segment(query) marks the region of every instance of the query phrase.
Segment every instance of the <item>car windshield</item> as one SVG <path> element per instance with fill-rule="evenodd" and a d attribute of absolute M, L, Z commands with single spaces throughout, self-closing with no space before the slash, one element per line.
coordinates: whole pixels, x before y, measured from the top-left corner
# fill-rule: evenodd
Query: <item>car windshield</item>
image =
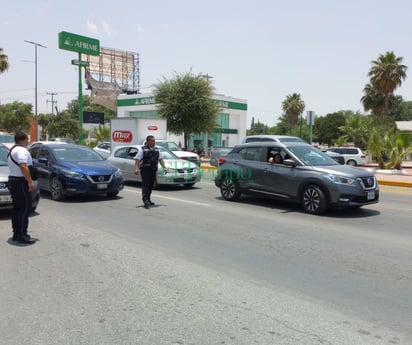
<path fill-rule="evenodd" d="M 93 150 L 87 147 L 64 147 L 67 145 L 63 145 L 52 149 L 56 158 L 61 161 L 72 162 L 80 162 L 101 161 L 105 159 L 102 156 Z"/>
<path fill-rule="evenodd" d="M 179 159 L 175 154 L 168 150 L 162 147 L 161 149 L 160 147 L 160 152 L 162 153 L 163 157 L 163 159 L 167 160 L 174 159 Z"/>
<path fill-rule="evenodd" d="M 10 134 L 0 134 L 0 142 L 3 143 L 14 143 L 14 136 Z"/>
<path fill-rule="evenodd" d="M 0 166 L 7 166 L 8 164 L 8 160 L 7 156 L 9 151 L 7 147 L 3 146 L 0 146 Z"/>
<path fill-rule="evenodd" d="M 338 163 L 326 154 L 319 150 L 313 147 L 304 145 L 306 146 L 292 146 L 288 148 L 292 153 L 296 156 L 306 165 L 318 166 L 327 165 L 338 165 Z"/>
<path fill-rule="evenodd" d="M 182 151 L 182 150 L 176 143 L 172 142 L 156 142 L 156 145 L 166 148 L 169 150 L 174 151 Z"/>

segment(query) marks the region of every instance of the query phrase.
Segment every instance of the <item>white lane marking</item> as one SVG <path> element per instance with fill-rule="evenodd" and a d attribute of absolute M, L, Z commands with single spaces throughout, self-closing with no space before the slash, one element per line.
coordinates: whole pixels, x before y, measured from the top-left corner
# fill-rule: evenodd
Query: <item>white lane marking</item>
<path fill-rule="evenodd" d="M 177 201 L 190 204 L 209 207 L 210 205 L 207 203 L 201 203 L 188 200 L 170 197 L 165 196 L 156 194 L 152 194 L 157 198 L 161 198 L 169 200 Z M 141 194 L 141 191 L 138 189 L 130 189 L 126 187 L 122 190 L 127 192 Z"/>

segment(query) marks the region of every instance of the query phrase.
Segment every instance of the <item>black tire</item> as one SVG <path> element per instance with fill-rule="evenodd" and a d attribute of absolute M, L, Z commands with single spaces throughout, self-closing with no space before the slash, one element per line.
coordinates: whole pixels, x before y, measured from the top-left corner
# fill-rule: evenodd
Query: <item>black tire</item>
<path fill-rule="evenodd" d="M 346 164 L 352 166 L 357 166 L 357 162 L 356 161 L 351 159 L 352 160 L 348 160 Z"/>
<path fill-rule="evenodd" d="M 195 184 L 196 183 L 191 183 L 189 184 L 184 184 L 184 188 L 188 189 L 192 188 Z"/>
<path fill-rule="evenodd" d="M 50 181 L 50 188 L 51 198 L 56 201 L 60 201 L 64 199 L 63 188 L 57 176 L 53 176 Z"/>
<path fill-rule="evenodd" d="M 119 191 L 115 191 L 113 192 L 107 193 L 107 196 L 110 197 L 116 197 L 119 193 Z"/>
<path fill-rule="evenodd" d="M 315 185 L 309 185 L 304 188 L 302 195 L 302 205 L 305 212 L 312 214 L 321 214 L 325 212 L 328 208 L 328 202 L 327 198 L 321 188 Z"/>
<path fill-rule="evenodd" d="M 231 178 L 226 178 L 221 182 L 220 186 L 220 190 L 222 197 L 226 200 L 230 201 L 234 201 L 240 198 L 241 193 L 240 189 L 239 182 Z"/>

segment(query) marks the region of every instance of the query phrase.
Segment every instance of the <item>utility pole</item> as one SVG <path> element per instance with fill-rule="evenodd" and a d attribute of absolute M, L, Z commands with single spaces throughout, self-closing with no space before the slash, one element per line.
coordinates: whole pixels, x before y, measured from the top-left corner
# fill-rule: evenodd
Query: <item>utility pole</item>
<path fill-rule="evenodd" d="M 47 47 L 39 43 L 31 41 L 25 40 L 24 41 L 24 42 L 29 43 L 35 46 L 35 61 L 34 59 L 35 67 L 35 110 L 34 115 L 36 122 L 36 139 L 37 141 L 39 136 L 38 129 L 38 108 L 37 103 L 38 99 L 37 82 L 37 49 L 38 47 L 47 48 Z"/>
<path fill-rule="evenodd" d="M 204 153 L 205 157 L 209 157 L 208 138 L 208 133 L 206 130 L 205 135 L 205 142 Z M 212 79 L 213 77 L 214 76 L 209 76 L 209 74 L 200 74 L 201 77 L 205 78 L 208 85 L 209 85 L 209 79 Z"/>
<path fill-rule="evenodd" d="M 51 95 L 51 100 L 52 101 L 48 100 L 45 102 L 50 103 L 48 102 L 52 103 L 52 115 L 54 115 L 54 112 L 55 104 L 57 104 L 57 100 L 54 100 L 54 96 L 58 95 L 56 94 L 58 93 L 47 93 L 47 95 Z"/>

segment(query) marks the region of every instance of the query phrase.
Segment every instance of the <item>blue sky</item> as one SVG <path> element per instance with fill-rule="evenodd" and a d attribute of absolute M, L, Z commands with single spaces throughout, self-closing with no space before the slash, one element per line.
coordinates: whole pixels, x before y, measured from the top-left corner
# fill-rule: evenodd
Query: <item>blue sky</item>
<path fill-rule="evenodd" d="M 69 101 L 77 98 L 78 71 L 69 61 L 77 58 L 77 53 L 58 49 L 58 32 L 65 31 L 98 39 L 101 46 L 140 53 L 141 92 L 151 91 L 152 87 L 164 77 L 173 78 L 175 74 L 191 71 L 195 74 L 207 74 L 213 77 L 212 81 L 217 93 L 248 100 L 248 127 L 252 117 L 270 126 L 274 126 L 282 110 L 282 102 L 288 94 L 299 93 L 306 104 L 305 112 L 312 109 L 319 116 L 340 110 L 364 111 L 360 102 L 372 60 L 389 50 L 404 58 L 403 63 L 409 67 L 407 74 L 411 74 L 412 52 L 411 18 L 412 3 L 408 1 L 357 0 L 335 1 L 326 0 L 296 1 L 258 0 L 252 1 L 212 0 L 199 2 L 191 0 L 109 1 L 52 1 L 22 0 L 3 3 L 0 15 L 0 46 L 9 57 L 10 70 L 0 76 L 0 103 L 18 101 L 34 103 L 34 64 L 23 60 L 34 61 L 34 47 L 23 40 L 38 42 L 48 49 L 38 48 L 38 112 L 51 112 L 51 96 L 46 93 L 58 93 L 54 98 L 59 109 L 64 109 Z M 408 77 L 396 92 L 407 100 L 412 100 L 412 80 Z"/>

